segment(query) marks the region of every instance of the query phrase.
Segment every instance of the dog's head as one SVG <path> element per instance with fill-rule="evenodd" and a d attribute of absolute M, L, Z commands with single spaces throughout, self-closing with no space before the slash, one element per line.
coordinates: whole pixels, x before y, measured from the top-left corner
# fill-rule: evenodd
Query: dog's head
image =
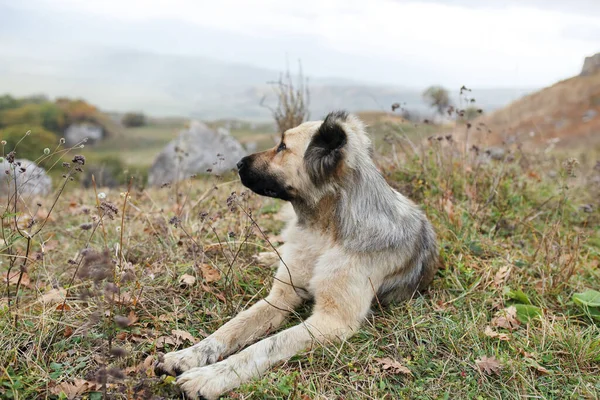
<path fill-rule="evenodd" d="M 242 183 L 257 194 L 289 201 L 315 199 L 317 193 L 322 193 L 335 184 L 341 182 L 349 170 L 357 167 L 360 159 L 368 158 L 371 144 L 361 121 L 356 117 L 345 112 L 332 112 L 322 121 L 306 122 L 284 133 L 279 144 L 271 149 L 245 157 L 237 163 L 238 170 Z"/>

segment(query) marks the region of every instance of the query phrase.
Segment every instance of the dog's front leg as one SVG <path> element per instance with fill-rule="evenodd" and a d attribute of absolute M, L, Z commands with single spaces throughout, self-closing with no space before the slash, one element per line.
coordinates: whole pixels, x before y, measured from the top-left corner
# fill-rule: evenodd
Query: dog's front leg
<path fill-rule="evenodd" d="M 346 279 L 346 277 L 337 277 L 325 280 L 322 287 L 316 293 L 315 313 L 304 322 L 261 341 L 230 357 L 225 360 L 209 366 L 191 369 L 180 376 L 177 381 L 187 396 L 193 399 L 214 399 L 248 381 L 259 377 L 273 365 L 286 360 L 303 350 L 309 348 L 314 341 L 325 342 L 332 340 L 342 340 L 349 337 L 356 331 L 367 314 L 372 300 L 372 289 L 368 283 L 368 278 L 362 277 L 364 281 L 357 284 L 356 279 Z"/>
<path fill-rule="evenodd" d="M 246 345 L 253 342 L 270 330 L 279 327 L 291 311 L 301 303 L 302 299 L 296 292 L 295 288 L 281 280 L 276 280 L 267 298 L 258 302 L 248 309 L 240 313 L 234 318 L 225 324 L 211 335 L 194 346 L 178 351 L 168 353 L 155 365 L 156 374 L 166 373 L 174 375 L 178 375 L 190 369 L 214 363 L 218 360 L 231 354 Z"/>

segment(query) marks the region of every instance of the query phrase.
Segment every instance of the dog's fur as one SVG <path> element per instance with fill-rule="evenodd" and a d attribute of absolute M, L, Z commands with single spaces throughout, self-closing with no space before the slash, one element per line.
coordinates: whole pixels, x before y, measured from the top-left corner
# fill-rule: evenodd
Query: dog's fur
<path fill-rule="evenodd" d="M 269 296 L 234 318 L 208 337 L 190 348 L 166 354 L 157 365 L 158 371 L 179 375 L 177 382 L 190 398 L 214 399 L 246 382 L 263 374 L 272 366 L 311 346 L 314 341 L 344 340 L 354 334 L 376 301 L 382 305 L 409 298 L 429 284 L 437 269 L 437 248 L 435 234 L 424 214 L 415 204 L 389 186 L 378 171 L 372 159 L 372 147 L 364 126 L 359 119 L 344 112 L 333 112 L 322 121 L 307 122 L 284 133 L 278 147 L 243 158 L 238 164 L 239 174 L 244 185 L 259 194 L 289 201 L 294 211 L 283 233 L 285 243 L 279 251 L 282 259 Z M 242 349 L 281 325 L 288 314 L 304 301 L 313 298 L 314 302 L 313 314 L 302 323 Z"/>

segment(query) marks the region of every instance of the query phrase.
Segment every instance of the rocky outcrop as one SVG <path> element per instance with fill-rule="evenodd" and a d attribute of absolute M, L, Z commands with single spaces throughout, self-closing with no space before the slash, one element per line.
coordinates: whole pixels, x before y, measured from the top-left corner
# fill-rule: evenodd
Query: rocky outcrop
<path fill-rule="evenodd" d="M 87 140 L 87 144 L 92 144 L 104 138 L 105 134 L 103 127 L 95 124 L 89 123 L 74 123 L 69 126 L 65 131 L 65 138 L 67 146 L 72 146 Z"/>
<path fill-rule="evenodd" d="M 193 121 L 188 129 L 182 131 L 177 138 L 169 143 L 157 156 L 149 172 L 148 184 L 156 186 L 185 179 L 195 174 L 211 172 L 220 173 L 232 169 L 241 158 L 246 155 L 246 151 L 238 141 L 227 133 L 222 131 L 216 132 L 200 121 Z"/>
<path fill-rule="evenodd" d="M 19 197 L 25 199 L 32 197 L 48 195 L 52 190 L 52 183 L 51 179 L 43 168 L 38 166 L 34 162 L 24 159 L 16 159 L 11 165 L 5 158 L 1 165 L 2 169 L 2 178 L 0 178 L 0 195 L 5 196 L 8 194 L 13 195 L 15 192 L 15 175 L 16 177 L 16 186 Z"/>
<path fill-rule="evenodd" d="M 585 58 L 583 67 L 580 75 L 583 76 L 593 75 L 594 74 L 600 72 L 600 53 L 595 54 L 595 55 L 588 57 Z"/>

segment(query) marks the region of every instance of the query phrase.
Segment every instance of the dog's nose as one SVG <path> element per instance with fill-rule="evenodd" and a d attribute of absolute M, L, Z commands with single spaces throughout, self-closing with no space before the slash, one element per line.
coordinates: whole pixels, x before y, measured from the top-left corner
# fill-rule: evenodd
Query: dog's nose
<path fill-rule="evenodd" d="M 237 164 L 238 171 L 239 170 L 243 169 L 243 168 L 246 164 L 245 159 L 240 160 Z"/>

